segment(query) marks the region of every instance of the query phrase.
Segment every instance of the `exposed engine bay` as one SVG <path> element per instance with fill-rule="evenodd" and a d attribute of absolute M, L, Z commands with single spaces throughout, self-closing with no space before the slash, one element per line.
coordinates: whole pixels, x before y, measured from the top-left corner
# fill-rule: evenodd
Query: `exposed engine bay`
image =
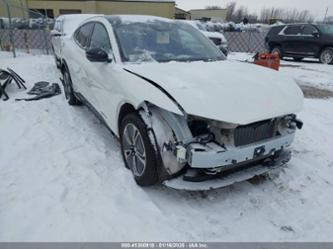
<path fill-rule="evenodd" d="M 258 171 L 253 171 L 253 176 L 262 171 L 263 167 L 267 170 L 274 167 L 280 166 L 290 160 L 290 153 L 285 149 L 291 145 L 294 139 L 296 128 L 301 129 L 303 124 L 292 114 L 267 120 L 261 121 L 246 125 L 239 125 L 192 116 L 183 116 L 174 114 L 153 105 L 146 103 L 143 107 L 140 113 L 143 119 L 149 128 L 152 142 L 156 146 L 155 150 L 159 152 L 165 173 L 162 177 L 162 180 L 168 180 L 180 175 L 183 181 L 190 182 L 201 182 L 226 176 L 233 172 L 246 170 L 248 174 L 248 178 L 251 178 L 251 168 L 258 168 L 261 164 L 262 168 Z"/>

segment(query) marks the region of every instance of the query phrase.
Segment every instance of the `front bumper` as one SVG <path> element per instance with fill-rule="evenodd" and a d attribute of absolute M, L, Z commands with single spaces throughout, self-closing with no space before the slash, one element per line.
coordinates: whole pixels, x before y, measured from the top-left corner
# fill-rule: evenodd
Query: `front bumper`
<path fill-rule="evenodd" d="M 277 168 L 287 163 L 291 158 L 290 153 L 287 149 L 294 140 L 295 132 L 288 134 L 248 145 L 236 147 L 234 146 L 221 146 L 214 143 L 210 143 L 203 145 L 196 143 L 189 145 L 187 152 L 187 167 L 181 176 L 164 182 L 166 186 L 177 189 L 192 190 L 206 190 L 220 188 L 249 179 L 255 176 L 261 175 L 275 168 Z"/>
<path fill-rule="evenodd" d="M 184 180 L 186 173 L 173 179 L 162 182 L 166 186 L 174 189 L 192 191 L 200 191 L 216 189 L 224 187 L 231 185 L 235 183 L 242 182 L 252 178 L 263 174 L 280 167 L 284 165 L 291 160 L 291 153 L 288 151 L 282 151 L 280 155 L 276 159 L 272 160 L 272 163 L 267 164 L 262 161 L 256 164 L 253 164 L 249 166 L 241 167 L 236 170 L 232 170 L 223 172 L 217 176 L 209 180 L 198 182 L 188 181 Z"/>
<path fill-rule="evenodd" d="M 247 161 L 255 159 L 261 157 L 268 157 L 275 154 L 275 152 L 283 150 L 291 145 L 295 137 L 295 133 L 291 133 L 286 135 L 252 144 L 243 146 L 236 147 L 232 146 L 228 147 L 223 147 L 218 145 L 214 143 L 210 143 L 203 145 L 197 143 L 191 144 L 188 153 L 188 163 L 191 168 L 208 168 L 225 167 Z"/>

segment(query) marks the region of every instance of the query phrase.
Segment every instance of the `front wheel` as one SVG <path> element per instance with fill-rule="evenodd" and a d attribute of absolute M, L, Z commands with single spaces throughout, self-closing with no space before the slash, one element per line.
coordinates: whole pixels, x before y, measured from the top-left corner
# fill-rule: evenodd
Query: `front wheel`
<path fill-rule="evenodd" d="M 331 47 L 327 48 L 325 48 L 320 54 L 320 58 L 319 58 L 321 63 L 326 64 L 333 64 L 333 48 Z"/>
<path fill-rule="evenodd" d="M 120 132 L 120 138 L 122 154 L 126 167 L 132 171 L 134 178 L 138 185 L 143 186 L 150 186 L 155 184 L 158 182 L 157 163 L 156 153 L 152 144 L 149 138 L 146 126 L 138 114 L 134 113 L 130 113 L 121 121 Z"/>

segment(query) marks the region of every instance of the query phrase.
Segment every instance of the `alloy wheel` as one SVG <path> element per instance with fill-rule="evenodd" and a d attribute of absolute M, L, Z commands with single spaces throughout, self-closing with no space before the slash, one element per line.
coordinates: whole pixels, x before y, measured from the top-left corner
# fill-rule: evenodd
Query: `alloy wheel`
<path fill-rule="evenodd" d="M 64 74 L 64 90 L 66 99 L 68 99 L 70 95 L 70 90 L 71 90 L 70 88 L 69 75 L 66 71 Z"/>
<path fill-rule="evenodd" d="M 123 133 L 122 140 L 124 157 L 128 166 L 133 172 L 134 176 L 142 176 L 145 170 L 146 166 L 146 153 L 142 136 L 139 130 L 134 124 L 130 123 L 126 125 L 126 126 Z"/>
<path fill-rule="evenodd" d="M 320 57 L 322 63 L 327 64 L 329 64 L 333 62 L 333 50 L 327 49 L 323 51 L 321 55 L 321 59 Z"/>

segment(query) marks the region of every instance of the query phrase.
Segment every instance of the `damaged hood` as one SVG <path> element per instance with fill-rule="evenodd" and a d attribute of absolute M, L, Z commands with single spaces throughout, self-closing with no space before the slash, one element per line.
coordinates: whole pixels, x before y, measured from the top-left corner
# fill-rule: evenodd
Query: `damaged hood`
<path fill-rule="evenodd" d="M 284 115 L 298 112 L 302 109 L 303 103 L 303 93 L 293 80 L 288 77 L 283 76 L 281 72 L 248 63 L 226 60 L 225 61 L 207 62 L 180 62 L 129 64 L 124 66 L 124 69 L 141 76 L 157 84 L 170 94 L 183 108 L 187 114 L 215 120 L 228 122 L 236 124 L 247 124 Z M 167 107 L 159 106 L 162 108 L 168 109 Z"/>

